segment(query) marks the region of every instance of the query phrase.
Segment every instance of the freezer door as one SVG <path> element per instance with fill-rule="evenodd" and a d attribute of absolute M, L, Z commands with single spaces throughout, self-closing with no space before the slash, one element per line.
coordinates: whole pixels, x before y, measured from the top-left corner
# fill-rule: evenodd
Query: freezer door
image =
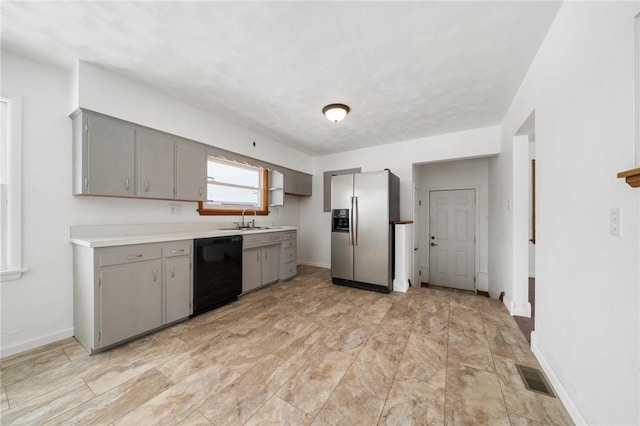
<path fill-rule="evenodd" d="M 334 211 L 341 210 L 346 210 L 349 227 L 349 231 L 344 233 L 344 222 L 338 228 L 340 232 L 331 232 L 331 274 L 333 278 L 353 280 L 353 262 L 352 227 L 351 220 L 352 210 L 351 205 L 353 198 L 353 181 L 354 175 L 341 175 L 332 177 L 331 190 L 332 222 L 333 220 Z"/>
<path fill-rule="evenodd" d="M 389 184 L 388 171 L 354 174 L 354 193 L 355 197 L 353 218 L 354 252 L 354 281 L 390 287 L 390 234 L 391 228 L 389 222 Z"/>

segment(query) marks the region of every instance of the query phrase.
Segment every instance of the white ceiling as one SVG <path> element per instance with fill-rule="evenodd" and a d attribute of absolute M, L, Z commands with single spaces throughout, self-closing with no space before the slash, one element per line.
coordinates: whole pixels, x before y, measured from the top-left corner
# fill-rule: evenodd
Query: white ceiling
<path fill-rule="evenodd" d="M 559 8 L 559 1 L 469 2 L 208 2 L 163 1 L 159 2 L 26 2 L 2 1 L 2 48 L 70 68 L 79 60 L 94 63 L 310 154 L 318 155 L 499 124 Z M 352 112 L 341 123 L 331 123 L 321 115 L 322 106 L 337 102 L 349 104 Z"/>

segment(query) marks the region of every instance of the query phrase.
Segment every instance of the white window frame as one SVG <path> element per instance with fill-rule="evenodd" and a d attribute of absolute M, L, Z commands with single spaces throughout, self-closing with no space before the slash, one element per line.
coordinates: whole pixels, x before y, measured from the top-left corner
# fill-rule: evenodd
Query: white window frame
<path fill-rule="evenodd" d="M 28 270 L 23 267 L 22 250 L 22 96 L 0 99 L 7 104 L 7 164 L 0 165 L 7 168 L 7 181 L 6 190 L 2 197 L 3 209 L 6 213 L 7 228 L 1 237 L 3 245 L 6 249 L 6 264 L 0 269 L 0 278 L 2 282 L 21 279 L 22 274 Z"/>

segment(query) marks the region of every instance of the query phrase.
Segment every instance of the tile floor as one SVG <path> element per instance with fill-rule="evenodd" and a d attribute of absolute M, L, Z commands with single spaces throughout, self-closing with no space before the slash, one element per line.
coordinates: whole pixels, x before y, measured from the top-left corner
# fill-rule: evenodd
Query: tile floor
<path fill-rule="evenodd" d="M 297 278 L 251 293 L 232 304 L 91 357 L 71 338 L 0 361 L 1 424 L 108 424 L 123 425 L 156 424 L 203 425 L 275 424 L 280 425 L 332 424 L 361 425 L 458 424 L 573 424 L 560 400 L 525 390 L 515 368 L 515 362 L 540 368 L 519 328 L 500 302 L 473 295 L 426 288 L 412 288 L 409 292 L 386 295 L 332 285 L 327 269 L 300 267 Z"/>

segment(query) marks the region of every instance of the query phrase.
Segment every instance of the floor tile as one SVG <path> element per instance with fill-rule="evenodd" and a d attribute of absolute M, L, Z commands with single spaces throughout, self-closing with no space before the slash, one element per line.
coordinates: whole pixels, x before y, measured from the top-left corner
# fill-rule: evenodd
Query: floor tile
<path fill-rule="evenodd" d="M 442 388 L 421 380 L 413 378 L 407 379 L 396 379 L 391 389 L 378 424 L 385 425 L 439 425 L 444 424 L 445 398 L 445 394 Z"/>
<path fill-rule="evenodd" d="M 385 351 L 376 350 L 373 345 L 366 345 L 361 351 L 343 378 L 342 383 L 361 390 L 368 393 L 373 396 L 382 397 L 387 394 L 395 377 L 401 357 L 401 353 L 395 353 L 389 350 Z"/>
<path fill-rule="evenodd" d="M 122 384 L 135 377 L 149 370 L 171 358 L 185 351 L 187 347 L 185 343 L 179 339 L 175 338 L 171 338 L 162 342 L 161 344 L 153 346 L 148 350 L 139 354 L 133 359 L 129 359 L 123 362 L 114 364 L 106 368 L 82 376 L 86 383 L 97 396 Z"/>
<path fill-rule="evenodd" d="M 151 423 L 156 424 L 174 424 L 186 418 L 188 414 L 212 395 L 238 378 L 238 375 L 221 364 L 215 364 L 206 368 L 199 370 L 191 376 L 172 386 L 136 408 L 114 423 L 118 425 L 127 425 Z"/>
<path fill-rule="evenodd" d="M 467 293 L 432 287 L 410 289 L 405 293 L 382 294 L 332 284 L 329 270 L 301 265 L 295 278 L 242 296 L 239 300 L 157 332 L 91 356 L 72 338 L 0 360 L 3 384 L 0 388 L 0 424 L 181 424 L 185 425 L 292 424 L 453 424 L 572 424 L 560 401 L 524 390 L 514 369 L 514 362 L 539 367 L 516 323 L 501 302 Z"/>
<path fill-rule="evenodd" d="M 386 394 L 376 397 L 368 393 L 341 383 L 335 389 L 315 419 L 312 425 L 335 425 L 339 424 L 350 425 L 373 425 L 377 423 L 383 408 Z"/>
<path fill-rule="evenodd" d="M 414 378 L 428 382 L 440 387 L 444 389 L 446 382 L 447 352 L 447 346 L 436 339 L 432 338 L 428 335 L 417 333 L 412 333 L 409 338 L 401 359 L 397 373 L 399 379 Z"/>
<path fill-rule="evenodd" d="M 6 389 L 3 385 L 0 389 L 0 411 L 4 411 L 9 409 L 8 397 L 7 396 Z"/>
<path fill-rule="evenodd" d="M 48 423 L 56 425 L 85 424 L 89 425 L 110 424 L 167 389 L 172 385 L 171 381 L 155 369 L 143 373 L 136 377 L 76 407 L 53 419 Z"/>
<path fill-rule="evenodd" d="M 289 380 L 280 388 L 276 395 L 310 415 L 316 415 L 326 401 L 353 361 L 353 357 L 338 351 L 322 350 L 313 357 Z"/>
<path fill-rule="evenodd" d="M 466 366 L 495 373 L 494 363 L 488 341 L 484 332 L 479 333 L 471 329 L 467 330 L 452 326 L 449 330 L 449 339 L 447 364 L 449 368 L 457 368 Z"/>
<path fill-rule="evenodd" d="M 459 369 L 447 369 L 447 381 L 445 411 L 445 423 L 451 425 L 476 424 L 508 425 L 510 424 L 498 378 L 496 374 L 466 367 Z"/>
<path fill-rule="evenodd" d="M 248 426 L 259 425 L 291 425 L 302 426 L 311 424 L 313 417 L 276 396 L 273 396 L 244 424 Z"/>
<path fill-rule="evenodd" d="M 264 386 L 257 386 L 254 380 L 246 374 L 245 374 L 221 390 L 204 402 L 198 409 L 203 416 L 216 425 L 236 425 L 245 423 L 272 395 Z"/>
<path fill-rule="evenodd" d="M 495 357 L 495 361 L 499 379 L 504 391 L 504 396 L 508 412 L 517 416 L 552 425 L 571 425 L 572 423 L 570 416 L 558 398 L 544 395 L 526 389 L 518 372 L 515 366 L 516 362 L 510 359 L 505 358 Z M 530 365 L 534 368 L 540 368 L 536 365 Z"/>
<path fill-rule="evenodd" d="M 201 414 L 197 410 L 193 410 L 185 419 L 176 424 L 182 426 L 209 426 L 214 424 L 207 419 Z"/>
<path fill-rule="evenodd" d="M 35 423 L 41 423 L 65 412 L 83 403 L 92 399 L 94 395 L 81 378 L 77 378 L 39 397 L 30 400 L 20 405 L 12 406 L 11 410 L 2 412 L 0 416 L 0 424 L 7 425 L 31 425 Z"/>

